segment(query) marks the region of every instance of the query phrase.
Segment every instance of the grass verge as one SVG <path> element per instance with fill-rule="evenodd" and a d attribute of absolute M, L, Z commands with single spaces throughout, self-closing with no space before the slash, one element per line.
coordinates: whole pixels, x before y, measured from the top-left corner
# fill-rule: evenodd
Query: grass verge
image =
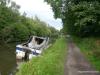
<path fill-rule="evenodd" d="M 77 45 L 78 45 L 81 50 L 86 56 L 91 63 L 96 69 L 100 71 L 100 38 L 78 38 L 74 37 L 74 40 Z"/>
<path fill-rule="evenodd" d="M 43 55 L 39 57 L 34 58 L 30 61 L 26 63 L 24 63 L 21 67 L 19 71 L 16 75 L 64 75 L 64 64 L 66 52 L 66 42 L 64 38 L 60 38 L 56 40 L 56 41 L 51 47 L 44 51 Z"/>

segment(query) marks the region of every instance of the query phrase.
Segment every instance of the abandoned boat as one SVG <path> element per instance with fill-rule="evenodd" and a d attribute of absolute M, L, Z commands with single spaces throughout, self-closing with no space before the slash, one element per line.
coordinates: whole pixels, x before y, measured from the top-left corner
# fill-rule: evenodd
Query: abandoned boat
<path fill-rule="evenodd" d="M 31 36 L 29 40 L 28 41 L 28 42 L 21 44 L 17 45 L 16 48 L 16 59 L 29 60 L 33 58 L 31 57 L 35 57 L 41 54 L 43 50 L 47 47 L 49 40 L 49 38 L 47 37 L 41 37 L 35 36 Z"/>

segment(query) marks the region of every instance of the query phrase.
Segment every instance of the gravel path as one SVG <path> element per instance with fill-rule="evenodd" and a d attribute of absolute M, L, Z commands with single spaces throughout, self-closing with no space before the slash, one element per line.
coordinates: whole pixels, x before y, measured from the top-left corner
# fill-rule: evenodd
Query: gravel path
<path fill-rule="evenodd" d="M 71 41 L 69 41 L 68 46 L 68 51 L 67 58 L 65 59 L 67 59 L 65 63 L 65 70 L 64 68 L 65 72 L 64 70 L 64 75 L 100 75 L 98 70 L 97 72 L 90 64 L 86 59 L 83 54 L 82 54 L 77 46 Z"/>

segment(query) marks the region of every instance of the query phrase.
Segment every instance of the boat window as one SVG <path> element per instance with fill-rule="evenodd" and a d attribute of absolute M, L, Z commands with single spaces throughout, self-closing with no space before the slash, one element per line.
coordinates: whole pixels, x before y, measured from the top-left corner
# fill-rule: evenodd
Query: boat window
<path fill-rule="evenodd" d="M 35 42 L 36 40 L 37 44 L 40 44 L 45 40 L 40 38 L 35 38 Z"/>

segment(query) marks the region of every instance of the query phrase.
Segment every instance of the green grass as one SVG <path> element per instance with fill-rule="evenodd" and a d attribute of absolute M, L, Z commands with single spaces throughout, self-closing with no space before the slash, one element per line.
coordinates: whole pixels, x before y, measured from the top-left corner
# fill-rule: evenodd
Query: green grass
<path fill-rule="evenodd" d="M 91 63 L 96 69 L 100 71 L 100 38 L 78 38 L 74 37 L 74 42 L 78 45 L 81 50 L 85 55 Z"/>
<path fill-rule="evenodd" d="M 42 56 L 34 58 L 30 61 L 26 63 L 24 63 L 21 67 L 19 71 L 16 75 L 64 75 L 64 64 L 66 52 L 67 51 L 66 46 L 66 40 L 64 38 L 60 38 L 56 40 L 56 41 L 51 47 L 44 51 L 44 54 L 43 52 Z"/>

